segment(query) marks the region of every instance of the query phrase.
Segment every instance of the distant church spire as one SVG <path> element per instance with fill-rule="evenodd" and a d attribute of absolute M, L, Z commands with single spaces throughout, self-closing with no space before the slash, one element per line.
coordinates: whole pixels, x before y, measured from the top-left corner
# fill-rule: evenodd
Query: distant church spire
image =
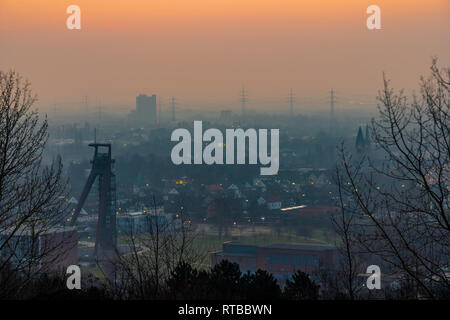
<path fill-rule="evenodd" d="M 355 145 L 357 152 L 363 152 L 365 148 L 365 142 L 362 131 L 361 127 L 359 127 L 356 139 L 356 143 Z"/>
<path fill-rule="evenodd" d="M 359 153 L 367 151 L 370 149 L 371 139 L 370 140 L 369 127 L 367 123 L 366 125 L 365 131 L 365 135 L 364 137 L 361 125 L 358 129 L 355 146 L 356 149 Z"/>

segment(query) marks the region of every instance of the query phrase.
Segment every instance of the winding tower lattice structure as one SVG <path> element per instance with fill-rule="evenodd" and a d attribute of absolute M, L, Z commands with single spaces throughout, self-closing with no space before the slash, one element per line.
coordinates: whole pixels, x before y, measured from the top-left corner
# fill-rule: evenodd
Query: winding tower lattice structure
<path fill-rule="evenodd" d="M 98 219 L 96 232 L 95 253 L 97 256 L 102 255 L 116 251 L 117 238 L 116 227 L 116 186 L 115 175 L 113 172 L 113 166 L 115 161 L 111 158 L 111 144 L 107 143 L 92 143 L 88 145 L 95 148 L 93 160 L 91 161 L 92 165 L 89 175 L 71 220 L 70 224 L 74 225 L 90 191 L 96 179 L 98 178 L 98 190 L 99 198 Z M 100 152 L 106 148 L 107 152 Z"/>

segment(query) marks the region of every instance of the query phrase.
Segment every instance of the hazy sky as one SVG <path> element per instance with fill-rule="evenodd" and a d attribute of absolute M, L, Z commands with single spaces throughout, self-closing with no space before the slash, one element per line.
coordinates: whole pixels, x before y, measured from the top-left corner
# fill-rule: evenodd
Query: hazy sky
<path fill-rule="evenodd" d="M 91 100 L 101 98 L 103 103 L 115 103 L 133 106 L 137 93 L 155 93 L 165 97 L 173 95 L 182 100 L 202 101 L 215 100 L 234 101 L 238 99 L 240 89 L 244 84 L 251 99 L 267 99 L 284 101 L 291 86 L 299 97 L 326 97 L 329 88 L 334 87 L 341 96 L 374 95 L 381 85 L 381 73 L 385 70 L 395 86 L 408 89 L 416 87 L 420 74 L 426 74 L 432 55 L 439 56 L 442 65 L 450 66 L 450 0 L 233 0 L 39 0 L 0 0 L 0 70 L 7 70 L 13 68 L 30 80 L 40 99 L 41 106 L 58 101 L 79 101 L 87 94 Z M 369 31 L 366 27 L 366 8 L 372 4 L 380 5 L 382 30 Z M 81 9 L 81 30 L 67 30 L 66 25 L 66 7 L 76 3 Z"/>

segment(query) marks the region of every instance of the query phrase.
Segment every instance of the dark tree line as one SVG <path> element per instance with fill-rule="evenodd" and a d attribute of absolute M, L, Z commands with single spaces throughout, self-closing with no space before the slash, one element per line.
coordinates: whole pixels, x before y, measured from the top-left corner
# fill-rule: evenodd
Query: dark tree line
<path fill-rule="evenodd" d="M 241 273 L 238 264 L 224 260 L 210 270 L 199 270 L 192 267 L 189 263 L 181 262 L 175 267 L 165 282 L 159 284 L 158 295 L 154 295 L 152 290 L 148 290 L 146 295 L 142 295 L 142 284 L 129 287 L 125 295 L 118 295 L 118 291 L 111 284 L 101 283 L 94 284 L 84 280 L 81 290 L 68 290 L 66 286 L 66 279 L 64 274 L 44 275 L 35 278 L 28 283 L 26 294 L 21 296 L 13 295 L 4 298 L 25 299 L 56 300 L 96 300 L 113 299 L 120 300 L 124 299 L 139 300 L 145 299 L 206 300 L 216 300 L 220 299 L 235 300 L 283 300 L 315 300 L 319 298 L 319 287 L 305 273 L 298 271 L 294 274 L 291 280 L 287 280 L 285 287 L 282 289 L 272 274 L 262 270 L 258 270 L 254 273 Z M 155 288 L 155 283 L 148 278 L 147 288 Z"/>

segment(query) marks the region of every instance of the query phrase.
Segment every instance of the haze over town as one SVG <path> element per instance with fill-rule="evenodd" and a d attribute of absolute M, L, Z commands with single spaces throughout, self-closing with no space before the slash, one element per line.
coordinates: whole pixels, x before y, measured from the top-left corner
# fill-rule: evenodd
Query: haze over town
<path fill-rule="evenodd" d="M 0 1 L 0 275 L 0 299 L 72 298 L 129 300 L 138 299 L 246 299 L 268 300 L 448 299 L 450 295 L 449 170 L 450 2 L 446 0 L 376 0 L 377 4 L 366 0 L 138 0 L 116 1 L 84 0 Z M 74 283 L 60 276 L 69 270 Z"/>

